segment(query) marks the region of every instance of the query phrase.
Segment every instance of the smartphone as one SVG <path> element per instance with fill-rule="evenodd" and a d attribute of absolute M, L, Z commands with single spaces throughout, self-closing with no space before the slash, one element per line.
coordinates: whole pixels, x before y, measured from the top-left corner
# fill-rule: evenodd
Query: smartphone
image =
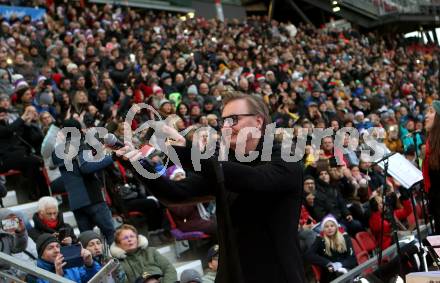
<path fill-rule="evenodd" d="M 64 268 L 66 268 L 79 267 L 84 265 L 84 262 L 81 253 L 82 248 L 80 244 L 75 244 L 73 245 L 65 246 L 61 246 L 60 251 L 64 258 L 64 261 L 67 263 Z"/>
<path fill-rule="evenodd" d="M 8 230 L 14 230 L 18 229 L 19 225 L 19 219 L 16 217 L 12 217 L 14 218 L 5 219 L 1 221 L 1 225 L 3 230 L 5 231 Z"/>
<path fill-rule="evenodd" d="M 59 231 L 58 235 L 58 239 L 60 242 L 64 240 L 65 237 L 66 239 L 67 233 L 67 229 L 65 228 L 61 228 Z"/>
<path fill-rule="evenodd" d="M 130 62 L 134 63 L 136 60 L 136 58 L 135 53 L 134 55 L 133 53 L 129 55 L 130 61 Z"/>

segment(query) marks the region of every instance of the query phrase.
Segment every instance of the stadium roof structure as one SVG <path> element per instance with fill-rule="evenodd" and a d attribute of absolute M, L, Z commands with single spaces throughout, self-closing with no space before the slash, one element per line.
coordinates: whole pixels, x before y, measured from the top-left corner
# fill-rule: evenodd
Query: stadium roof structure
<path fill-rule="evenodd" d="M 416 0 L 364 0 L 365 1 L 355 0 L 303 0 L 294 2 L 299 3 L 306 3 L 328 12 L 333 13 L 339 16 L 357 24 L 365 28 L 374 28 L 390 24 L 399 23 L 403 24 L 410 29 L 414 25 L 430 25 L 434 26 L 439 23 L 440 17 L 440 1 Z M 287 0 L 286 1 L 291 2 L 294 0 Z"/>
<path fill-rule="evenodd" d="M 110 1 L 106 0 L 91 0 L 90 2 L 94 3 L 103 4 L 108 4 L 110 3 L 114 5 L 125 6 L 140 8 L 159 10 L 172 12 L 185 13 L 194 13 L 195 9 L 191 7 L 191 1 L 185 0 L 157 1 L 159 0 L 114 0 Z"/>

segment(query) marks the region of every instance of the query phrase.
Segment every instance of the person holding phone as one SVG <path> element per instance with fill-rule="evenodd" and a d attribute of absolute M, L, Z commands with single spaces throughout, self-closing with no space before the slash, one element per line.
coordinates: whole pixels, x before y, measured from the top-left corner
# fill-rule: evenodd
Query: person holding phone
<path fill-rule="evenodd" d="M 45 233 L 38 237 L 37 242 L 37 249 L 38 255 L 37 266 L 41 268 L 78 283 L 86 283 L 101 269 L 101 265 L 97 262 L 93 260 L 92 254 L 86 249 L 82 248 L 82 246 L 74 247 L 64 254 L 62 252 L 61 245 L 57 237 L 51 234 Z M 49 283 L 46 280 L 38 278 L 36 283 Z M 69 267 L 68 266 L 76 265 L 80 261 L 80 265 Z M 65 260 L 65 256 L 69 256 L 69 260 Z M 77 252 L 77 255 L 72 254 Z"/>
<path fill-rule="evenodd" d="M 10 255 L 14 253 L 18 253 L 22 252 L 26 249 L 27 245 L 28 237 L 23 220 L 20 218 L 9 209 L 2 208 L 0 211 L 0 219 L 1 223 L 0 232 L 0 252 Z M 9 265 L 0 262 L 0 270 L 4 270 L 9 269 Z"/>
<path fill-rule="evenodd" d="M 58 238 L 62 245 L 69 245 L 76 242 L 76 237 L 73 229 L 69 224 L 65 223 L 62 214 L 59 213 L 58 207 L 58 203 L 56 199 L 52 197 L 41 197 L 38 202 L 38 210 L 33 217 L 34 227 L 29 230 L 29 235 L 35 242 L 42 233 L 48 233 L 53 235 Z"/>
<path fill-rule="evenodd" d="M 79 235 L 78 240 L 84 248 L 90 251 L 94 260 L 103 266 L 109 262 L 112 258 L 104 252 L 104 246 L 103 241 L 101 236 L 94 231 L 90 230 L 91 231 L 84 231 Z M 112 273 L 108 275 L 109 282 L 113 282 L 113 281 L 117 283 L 121 282 L 125 282 L 126 278 L 125 273 L 121 265 L 119 265 Z"/>

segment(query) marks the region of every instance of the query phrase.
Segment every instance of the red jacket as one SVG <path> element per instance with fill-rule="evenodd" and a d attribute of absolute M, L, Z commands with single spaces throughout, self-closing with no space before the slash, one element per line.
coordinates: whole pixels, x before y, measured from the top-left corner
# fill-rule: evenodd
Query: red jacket
<path fill-rule="evenodd" d="M 311 219 L 313 224 L 316 224 L 316 221 L 312 218 L 310 214 L 304 205 L 302 205 L 301 208 L 301 210 L 299 222 L 300 226 L 302 226 L 306 224 L 309 219 Z"/>
<path fill-rule="evenodd" d="M 372 212 L 369 221 L 369 226 L 371 231 L 375 238 L 377 243 L 380 244 L 381 224 L 382 216 L 380 211 L 375 211 L 377 212 Z M 402 203 L 403 208 L 394 210 L 394 215 L 397 219 L 402 220 L 406 219 L 412 212 L 412 208 L 411 204 L 409 200 L 403 200 Z M 384 220 L 384 226 L 383 237 L 382 250 L 386 249 L 387 247 L 391 246 L 392 242 L 392 225 L 388 220 Z"/>

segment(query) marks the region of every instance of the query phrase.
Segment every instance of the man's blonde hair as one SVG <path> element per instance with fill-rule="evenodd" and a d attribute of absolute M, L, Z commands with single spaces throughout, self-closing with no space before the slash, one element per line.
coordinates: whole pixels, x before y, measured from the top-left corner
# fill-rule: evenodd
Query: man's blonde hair
<path fill-rule="evenodd" d="M 263 127 L 270 123 L 271 119 L 270 118 L 269 111 L 266 105 L 262 99 L 256 96 L 243 93 L 238 91 L 228 92 L 224 94 L 223 101 L 223 108 L 229 103 L 233 101 L 240 100 L 245 100 L 251 112 L 250 114 L 254 114 L 263 118 Z"/>

